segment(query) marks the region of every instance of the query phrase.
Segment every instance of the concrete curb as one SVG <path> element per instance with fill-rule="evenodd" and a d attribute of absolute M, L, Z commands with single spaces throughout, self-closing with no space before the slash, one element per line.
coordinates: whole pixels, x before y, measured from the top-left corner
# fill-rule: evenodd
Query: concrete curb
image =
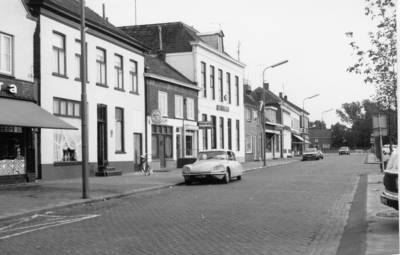
<path fill-rule="evenodd" d="M 30 215 L 46 213 L 50 211 L 54 211 L 68 208 L 72 207 L 88 205 L 94 204 L 99 202 L 103 202 L 109 200 L 121 198 L 130 196 L 149 192 L 162 189 L 168 188 L 174 186 L 179 186 L 185 184 L 183 180 L 182 182 L 172 184 L 155 186 L 156 187 L 145 188 L 131 191 L 120 194 L 113 195 L 109 195 L 104 197 L 84 200 L 80 201 L 75 201 L 60 205 L 50 206 L 35 210 L 29 211 L 30 212 L 19 213 L 9 216 L 0 216 L 0 222 L 11 220 L 22 217 L 26 217 Z M 270 168 L 275 166 L 279 166 L 294 163 L 299 161 L 288 161 L 290 162 L 285 162 L 277 164 L 264 166 L 255 168 L 246 169 L 244 172 L 248 172 L 260 170 L 264 168 Z"/>

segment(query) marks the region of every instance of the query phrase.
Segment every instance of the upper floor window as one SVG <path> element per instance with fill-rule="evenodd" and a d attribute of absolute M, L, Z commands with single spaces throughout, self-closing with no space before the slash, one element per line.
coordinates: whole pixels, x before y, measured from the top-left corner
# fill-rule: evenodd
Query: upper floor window
<path fill-rule="evenodd" d="M 115 88 L 120 89 L 118 90 L 123 90 L 123 61 L 122 56 L 116 55 L 114 57 L 115 79 Z"/>
<path fill-rule="evenodd" d="M 196 119 L 194 117 L 194 100 L 190 98 L 187 98 L 187 118 L 191 120 L 192 120 Z"/>
<path fill-rule="evenodd" d="M 222 102 L 223 102 L 223 79 L 222 74 L 223 74 L 222 70 L 219 69 L 218 72 L 218 93 L 219 101 Z"/>
<path fill-rule="evenodd" d="M 58 98 L 54 98 L 53 101 L 53 111 L 54 115 L 65 117 L 71 117 L 80 118 L 80 103 L 81 102 L 64 99 Z"/>
<path fill-rule="evenodd" d="M 265 117 L 268 119 L 265 121 L 268 121 L 272 123 L 276 123 L 276 110 L 272 109 L 266 109 L 265 112 Z"/>
<path fill-rule="evenodd" d="M 183 97 L 181 96 L 177 96 L 176 94 L 175 99 L 175 117 L 178 118 L 183 118 Z"/>
<path fill-rule="evenodd" d="M 81 72 L 81 41 L 76 39 L 75 42 L 75 63 L 76 67 L 75 72 L 75 76 L 76 80 L 81 80 L 82 77 Z M 85 64 L 86 70 L 86 79 L 88 79 L 88 75 L 87 60 L 87 43 L 86 46 L 86 60 Z"/>
<path fill-rule="evenodd" d="M 131 60 L 129 62 L 129 81 L 130 91 L 133 93 L 138 94 L 138 83 L 137 68 L 137 64 L 135 61 Z"/>
<path fill-rule="evenodd" d="M 206 64 L 203 62 L 201 62 L 201 85 L 203 89 L 203 97 L 206 98 L 207 96 L 206 78 Z"/>
<path fill-rule="evenodd" d="M 235 95 L 237 106 L 239 106 L 239 80 L 238 76 L 235 76 Z"/>
<path fill-rule="evenodd" d="M 215 68 L 212 66 L 210 66 L 210 86 L 212 93 L 212 99 L 215 100 Z"/>
<path fill-rule="evenodd" d="M 226 73 L 226 77 L 227 91 L 227 97 L 226 99 L 230 105 L 231 103 L 231 78 L 230 73 Z"/>
<path fill-rule="evenodd" d="M 251 121 L 252 116 L 251 115 L 252 111 L 250 110 L 252 109 L 246 108 L 246 119 L 247 121 Z"/>
<path fill-rule="evenodd" d="M 0 32 L 0 72 L 3 73 L 8 74 L 12 74 L 12 47 L 12 37 L 8 35 L 2 34 Z"/>
<path fill-rule="evenodd" d="M 66 54 L 65 41 L 65 36 L 61 34 L 54 32 L 53 35 L 53 74 L 56 74 L 64 76 L 66 75 L 66 59 L 65 52 Z"/>
<path fill-rule="evenodd" d="M 98 48 L 96 48 L 96 84 L 106 85 L 106 51 L 102 49 Z"/>
<path fill-rule="evenodd" d="M 164 92 L 159 91 L 158 96 L 158 108 L 161 112 L 163 117 L 164 116 L 168 116 L 168 97 L 167 99 L 168 94 Z"/>

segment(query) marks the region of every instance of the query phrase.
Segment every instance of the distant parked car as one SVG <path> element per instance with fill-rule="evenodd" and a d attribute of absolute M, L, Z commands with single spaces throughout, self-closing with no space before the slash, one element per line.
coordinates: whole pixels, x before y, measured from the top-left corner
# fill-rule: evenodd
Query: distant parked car
<path fill-rule="evenodd" d="M 382 150 L 384 155 L 389 154 L 390 154 L 390 146 L 388 143 L 387 145 L 383 145 Z M 394 150 L 397 149 L 397 145 L 392 145 L 392 149 Z"/>
<path fill-rule="evenodd" d="M 341 147 L 339 150 L 339 155 L 345 154 L 350 155 L 350 149 L 347 147 Z"/>
<path fill-rule="evenodd" d="M 302 158 L 304 159 L 302 160 L 314 159 L 316 160 L 323 159 L 323 156 L 322 151 L 321 151 L 316 148 L 307 148 L 303 153 Z"/>
<path fill-rule="evenodd" d="M 398 210 L 398 165 L 397 150 L 398 149 L 394 150 L 390 158 L 389 159 L 386 169 L 384 172 L 383 182 L 385 189 L 385 191 L 381 194 L 380 199 L 382 204 L 386 205 L 395 209 Z"/>
<path fill-rule="evenodd" d="M 182 174 L 184 178 L 186 185 L 190 185 L 195 181 L 199 181 L 207 179 L 217 179 L 222 180 L 226 183 L 229 183 L 231 177 L 236 177 L 238 181 L 242 179 L 243 169 L 241 163 L 237 161 L 234 152 L 230 150 L 208 150 L 199 152 L 197 160 L 192 164 L 185 165 L 182 170 Z"/>

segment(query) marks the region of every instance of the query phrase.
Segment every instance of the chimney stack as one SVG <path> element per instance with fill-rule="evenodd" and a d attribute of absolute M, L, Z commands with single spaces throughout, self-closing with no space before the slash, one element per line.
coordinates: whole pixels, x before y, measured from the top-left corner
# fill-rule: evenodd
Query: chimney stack
<path fill-rule="evenodd" d="M 279 97 L 282 98 L 283 98 L 283 96 L 282 92 L 279 92 Z"/>
<path fill-rule="evenodd" d="M 287 100 L 287 95 L 286 96 L 285 94 L 284 99 Z"/>
<path fill-rule="evenodd" d="M 268 91 L 269 89 L 269 83 L 264 83 L 263 86 L 264 84 L 264 89 Z"/>

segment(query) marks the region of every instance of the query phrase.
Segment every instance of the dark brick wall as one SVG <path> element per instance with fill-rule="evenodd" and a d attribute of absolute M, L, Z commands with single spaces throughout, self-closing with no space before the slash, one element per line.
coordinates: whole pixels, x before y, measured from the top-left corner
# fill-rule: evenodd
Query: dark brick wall
<path fill-rule="evenodd" d="M 189 88 L 187 88 L 170 83 L 153 79 L 151 78 L 146 78 L 146 97 L 147 115 L 150 115 L 151 111 L 158 108 L 158 92 L 161 91 L 168 93 L 168 118 L 175 118 L 175 95 L 181 95 L 184 99 L 189 97 L 194 100 L 194 121 L 198 121 L 198 99 L 197 90 L 193 90 Z M 183 111 L 184 119 L 187 119 L 187 107 L 184 103 Z"/>
<path fill-rule="evenodd" d="M 256 110 L 256 111 L 260 110 L 257 108 L 253 108 L 246 105 L 245 106 L 244 114 L 245 130 L 245 134 L 252 134 L 252 140 L 254 136 L 257 136 L 257 144 L 258 142 L 258 136 L 261 132 L 262 134 L 262 127 L 261 125 L 257 125 L 257 120 L 256 118 L 255 120 L 253 115 L 251 120 L 247 120 L 246 111 L 247 108 L 251 109 L 252 111 Z M 254 147 L 255 149 L 254 143 L 253 146 L 252 153 L 246 153 L 246 139 L 245 141 L 244 147 L 245 155 L 245 162 L 254 161 L 255 156 L 255 152 Z"/>

